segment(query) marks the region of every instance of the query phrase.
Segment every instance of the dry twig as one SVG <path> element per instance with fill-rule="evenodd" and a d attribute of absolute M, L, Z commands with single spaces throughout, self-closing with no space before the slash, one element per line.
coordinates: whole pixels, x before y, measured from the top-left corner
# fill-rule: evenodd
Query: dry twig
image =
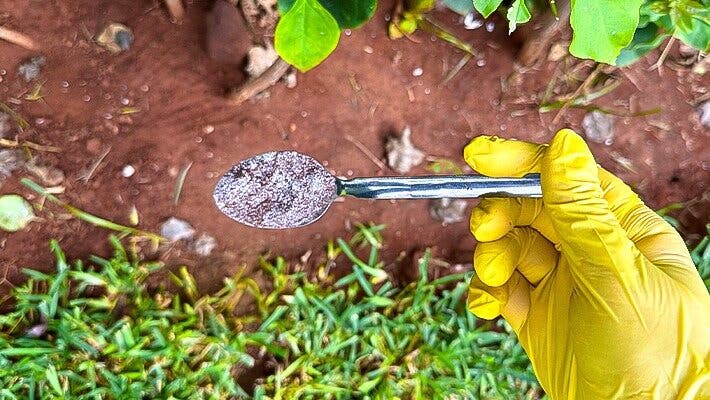
<path fill-rule="evenodd" d="M 87 170 L 87 171 L 80 176 L 77 180 L 82 180 L 86 183 L 88 183 L 90 179 L 93 175 L 96 170 L 101 163 L 109 153 L 111 149 L 111 146 L 108 146 L 99 156 L 92 164 Z"/>
<path fill-rule="evenodd" d="M 554 118 L 552 122 L 554 124 L 558 123 L 559 121 L 564 115 L 574 99 L 580 96 L 583 92 L 587 90 L 591 84 L 596 78 L 603 68 L 603 64 L 598 64 L 594 69 L 582 83 L 578 87 L 570 98 L 570 100 L 565 103 Z"/>
<path fill-rule="evenodd" d="M 0 26 L 0 39 L 4 40 L 29 50 L 38 50 L 39 46 L 34 40 L 27 36 L 23 34 L 13 30 Z"/>
<path fill-rule="evenodd" d="M 379 159 L 362 143 L 358 140 L 352 136 L 348 134 L 349 135 L 345 135 L 346 140 L 350 141 L 354 145 L 364 154 L 381 170 L 385 170 L 386 166 L 383 162 Z"/>
<path fill-rule="evenodd" d="M 181 0 L 165 0 L 165 5 L 171 17 L 172 22 L 177 23 L 181 22 L 185 16 L 185 10 Z"/>
<path fill-rule="evenodd" d="M 280 58 L 278 58 L 271 67 L 270 67 L 262 74 L 255 78 L 251 78 L 240 87 L 230 90 L 226 97 L 235 105 L 238 105 L 276 84 L 287 71 L 290 65 Z"/>

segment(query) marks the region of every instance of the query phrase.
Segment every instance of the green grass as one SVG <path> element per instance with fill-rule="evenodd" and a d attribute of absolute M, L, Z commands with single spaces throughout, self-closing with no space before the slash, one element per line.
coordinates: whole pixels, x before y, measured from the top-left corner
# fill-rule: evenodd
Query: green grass
<path fill-rule="evenodd" d="M 8 311 L 0 317 L 0 399 L 422 399 L 441 398 L 534 399 L 542 396 L 526 356 L 506 322 L 482 323 L 464 308 L 469 274 L 455 274 L 432 280 L 428 278 L 429 252 L 419 262 L 419 279 L 401 288 L 391 284 L 380 256 L 382 226 L 361 226 L 349 242 L 341 239 L 327 243 L 327 256 L 312 274 L 306 274 L 299 265 L 279 258 L 260 260 L 268 289 L 263 289 L 252 279 L 239 275 L 226 279 L 222 288 L 214 294 L 201 294 L 186 267 L 170 273 L 160 263 L 140 261 L 135 243 L 127 249 L 113 237 L 114 255 L 108 259 L 93 257 L 87 262 L 68 263 L 55 240 L 50 244 L 57 260 L 54 272 L 24 271 L 29 280 L 14 289 L 1 305 Z M 706 237 L 691 253 L 706 284 L 710 284 L 710 237 Z M 270 369 L 257 381 L 253 395 L 240 386 L 235 378 L 259 361 Z M 335 280 L 335 270 L 347 270 L 347 274 Z"/>

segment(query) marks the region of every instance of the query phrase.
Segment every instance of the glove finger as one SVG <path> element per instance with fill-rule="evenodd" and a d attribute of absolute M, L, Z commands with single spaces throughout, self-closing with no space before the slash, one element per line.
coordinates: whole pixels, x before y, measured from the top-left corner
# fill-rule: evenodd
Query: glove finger
<path fill-rule="evenodd" d="M 510 279 L 504 285 L 497 287 L 491 287 L 486 285 L 480 281 L 477 276 L 472 277 L 469 287 L 467 306 L 469 310 L 474 313 L 477 317 L 490 320 L 502 315 L 517 333 L 527 318 L 530 307 L 530 293 L 531 289 L 530 285 L 520 273 L 514 272 Z"/>
<path fill-rule="evenodd" d="M 499 239 L 505 235 L 517 226 L 529 226 L 540 232 L 546 239 L 554 243 L 559 243 L 558 239 L 548 215 L 544 210 L 542 199 L 524 198 L 485 198 L 473 209 L 470 220 L 470 229 L 477 241 L 486 242 Z"/>
<path fill-rule="evenodd" d="M 654 211 L 647 207 L 633 190 L 620 179 L 602 168 L 599 168 L 599 176 L 602 190 L 611 210 L 631 241 L 633 241 L 644 257 L 657 267 L 661 269 L 676 280 L 692 286 L 702 293 L 706 291 L 703 283 L 698 277 L 697 272 L 684 243 L 677 231 Z"/>
<path fill-rule="evenodd" d="M 610 282 L 610 276 L 621 282 L 625 288 L 638 283 L 637 265 L 642 265 L 645 261 L 610 209 L 601 189 L 597 164 L 583 139 L 571 130 L 563 129 L 557 133 L 542 159 L 541 181 L 545 208 L 559 237 L 561 251 L 570 262 L 572 274 L 579 285 L 584 286 L 591 290 L 596 283 L 604 285 Z"/>
<path fill-rule="evenodd" d="M 464 159 L 474 170 L 481 174 L 492 177 L 521 177 L 527 174 L 540 172 L 541 160 L 547 145 L 500 138 L 493 136 L 482 135 L 473 139 L 464 149 Z"/>
<path fill-rule="evenodd" d="M 486 285 L 492 287 L 499 287 L 506 283 L 515 271 L 519 271 L 529 283 L 535 286 L 556 266 L 558 254 L 553 245 L 538 232 L 531 228 L 525 227 L 516 227 L 502 238 L 496 241 L 479 243 L 475 250 L 473 264 L 478 278 Z"/>

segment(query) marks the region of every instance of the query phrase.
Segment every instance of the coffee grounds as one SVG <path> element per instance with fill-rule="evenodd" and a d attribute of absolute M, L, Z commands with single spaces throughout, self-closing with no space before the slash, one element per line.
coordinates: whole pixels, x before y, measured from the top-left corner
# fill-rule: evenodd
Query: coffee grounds
<path fill-rule="evenodd" d="M 336 178 L 311 157 L 292 151 L 264 153 L 243 161 L 234 166 L 221 177 L 214 191 L 214 199 L 218 208 L 229 217 L 248 226 L 275 229 L 291 228 L 306 225 L 316 220 L 322 215 L 337 196 Z"/>

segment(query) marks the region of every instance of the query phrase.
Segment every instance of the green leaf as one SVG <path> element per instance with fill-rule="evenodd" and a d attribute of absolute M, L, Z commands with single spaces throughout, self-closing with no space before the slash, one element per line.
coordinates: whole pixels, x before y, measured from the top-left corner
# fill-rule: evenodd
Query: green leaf
<path fill-rule="evenodd" d="M 492 13 L 498 9 L 502 2 L 502 0 L 473 0 L 474 7 L 484 18 L 488 18 Z"/>
<path fill-rule="evenodd" d="M 621 50 L 628 45 L 631 41 L 639 21 L 639 10 L 643 0 L 572 0 L 570 20 L 573 31 L 573 38 L 569 48 L 572 55 L 581 58 L 586 58 L 609 64 L 614 64 Z"/>
<path fill-rule="evenodd" d="M 706 19 L 692 18 L 690 24 L 690 30 L 676 30 L 674 35 L 687 45 L 691 46 L 703 52 L 707 52 L 710 51 L 710 25 Z"/>
<path fill-rule="evenodd" d="M 508 10 L 507 17 L 509 21 L 509 35 L 516 29 L 518 23 L 524 23 L 530 20 L 531 15 L 525 4 L 524 0 L 515 0 Z"/>
<path fill-rule="evenodd" d="M 277 3 L 280 14 L 284 14 L 289 11 L 292 7 L 296 0 L 278 0 Z"/>
<path fill-rule="evenodd" d="M 337 22 L 323 6 L 316 0 L 297 0 L 292 8 L 282 16 L 276 27 L 275 34 L 275 49 L 284 60 L 293 65 L 303 72 L 310 70 L 321 62 L 336 48 L 339 38 L 340 31 Z"/>
<path fill-rule="evenodd" d="M 644 56 L 660 45 L 668 35 L 659 32 L 659 27 L 652 23 L 650 23 L 644 27 L 637 29 L 631 43 L 621 51 L 614 64 L 619 67 L 630 65 Z"/>
<path fill-rule="evenodd" d="M 65 395 L 60 384 L 56 368 L 53 364 L 50 364 L 48 369 L 46 371 L 46 375 L 47 379 L 55 393 L 60 396 Z"/>
<path fill-rule="evenodd" d="M 455 12 L 459 14 L 464 16 L 474 11 L 475 10 L 474 5 L 472 0 L 444 0 L 443 3 L 446 7 Z"/>
<path fill-rule="evenodd" d="M 15 232 L 24 228 L 34 217 L 34 213 L 32 207 L 23 197 L 14 194 L 12 195 L 8 195 L 0 196 L 0 229 L 9 232 Z"/>
<path fill-rule="evenodd" d="M 335 18 L 338 23 L 340 28 L 354 28 L 360 26 L 371 18 L 375 11 L 377 3 L 377 0 L 319 0 L 325 9 Z"/>

